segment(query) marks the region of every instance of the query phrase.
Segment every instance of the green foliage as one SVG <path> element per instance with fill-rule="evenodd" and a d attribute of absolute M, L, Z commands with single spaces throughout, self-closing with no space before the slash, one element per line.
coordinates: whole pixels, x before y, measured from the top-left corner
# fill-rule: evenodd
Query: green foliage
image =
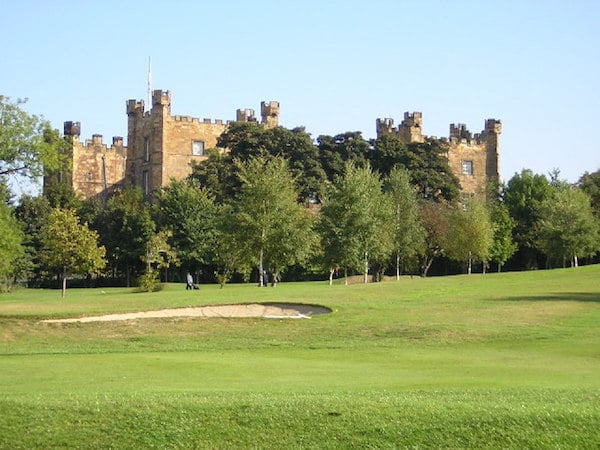
<path fill-rule="evenodd" d="M 366 167 L 369 161 L 371 149 L 370 143 L 363 138 L 361 132 L 347 132 L 333 136 L 322 135 L 317 138 L 319 157 L 320 162 L 328 180 L 331 182 L 345 174 L 346 163 L 351 163 L 358 167 Z"/>
<path fill-rule="evenodd" d="M 352 162 L 346 162 L 344 176 L 337 177 L 329 193 L 323 201 L 318 228 L 320 234 L 324 265 L 332 271 L 338 267 L 346 269 L 362 271 L 366 280 L 370 261 L 378 261 L 388 258 L 391 253 L 393 236 L 391 199 L 382 193 L 382 183 L 378 175 L 372 172 L 368 164 L 364 167 L 358 167 Z"/>
<path fill-rule="evenodd" d="M 394 245 L 396 272 L 396 277 L 398 280 L 401 272 L 401 266 L 410 267 L 424 245 L 425 231 L 422 226 L 419 219 L 419 209 L 415 187 L 411 186 L 409 173 L 404 169 L 398 166 L 394 166 L 391 170 L 384 184 L 384 191 L 389 194 L 393 213 Z"/>
<path fill-rule="evenodd" d="M 136 188 L 128 188 L 112 197 L 105 203 L 92 200 L 88 200 L 84 208 L 84 214 L 91 224 L 91 228 L 97 231 L 100 237 L 100 242 L 106 249 L 108 264 L 113 271 L 126 277 L 127 285 L 131 284 L 131 274 L 141 273 L 144 268 L 140 260 L 145 253 L 146 245 L 150 238 L 154 234 L 156 225 L 152 219 L 149 206 L 145 203 L 142 191 Z"/>
<path fill-rule="evenodd" d="M 0 176 L 18 175 L 34 179 L 42 175 L 45 169 L 58 169 L 61 165 L 61 154 L 59 150 L 64 144 L 58 135 L 57 131 L 52 129 L 49 123 L 35 115 L 28 114 L 21 106 L 27 101 L 19 99 L 13 103 L 8 97 L 0 95 Z"/>
<path fill-rule="evenodd" d="M 517 247 L 513 239 L 513 230 L 516 225 L 515 220 L 511 217 L 505 204 L 498 200 L 490 200 L 488 205 L 491 223 L 493 231 L 493 241 L 490 250 L 490 260 L 498 263 L 498 271 L 501 271 L 501 268 L 514 253 Z"/>
<path fill-rule="evenodd" d="M 515 174 L 508 182 L 504 194 L 504 202 L 511 216 L 516 222 L 513 237 L 515 242 L 522 253 L 524 259 L 521 263 L 527 268 L 537 268 L 536 260 L 537 240 L 535 225 L 540 218 L 540 206 L 542 202 L 549 198 L 553 187 L 544 175 L 535 174 L 530 170 L 525 169 L 519 174 Z"/>
<path fill-rule="evenodd" d="M 15 263 L 24 256 L 24 250 L 22 243 L 24 238 L 23 233 L 16 218 L 14 217 L 13 212 L 5 203 L 0 202 L 0 279 L 8 281 L 15 273 Z"/>
<path fill-rule="evenodd" d="M 217 207 L 212 196 L 207 189 L 201 187 L 199 183 L 193 179 L 183 180 L 172 179 L 169 184 L 158 192 L 155 198 L 154 217 L 159 229 L 172 231 L 169 242 L 179 257 L 183 266 L 194 273 L 202 265 L 209 265 L 215 260 L 214 251 L 216 243 L 216 237 Z"/>
<path fill-rule="evenodd" d="M 235 167 L 230 153 L 222 152 L 216 149 L 207 149 L 208 158 L 200 162 L 192 162 L 192 172 L 188 178 L 196 181 L 214 197 L 216 203 L 221 204 L 234 196 L 239 190 L 239 181 L 235 173 Z"/>
<path fill-rule="evenodd" d="M 150 268 L 143 273 L 138 279 L 139 291 L 144 292 L 154 292 L 159 290 L 160 288 L 159 271 L 153 268 Z"/>
<path fill-rule="evenodd" d="M 473 199 L 467 204 L 449 211 L 449 229 L 445 239 L 444 249 L 445 255 L 454 260 L 468 263 L 468 273 L 471 274 L 472 260 L 483 262 L 485 266 L 490 256 L 490 250 L 493 240 L 493 230 L 488 211 L 483 204 L 475 199 Z"/>
<path fill-rule="evenodd" d="M 459 181 L 450 168 L 447 157 L 447 144 L 437 140 L 429 140 L 423 143 L 404 143 L 400 138 L 395 136 L 385 135 L 375 141 L 375 148 L 372 154 L 374 168 L 384 175 L 389 174 L 393 167 L 398 165 L 407 170 L 411 178 L 411 183 L 417 187 L 421 197 L 429 200 L 454 202 L 459 198 L 460 185 Z"/>
<path fill-rule="evenodd" d="M 447 237 L 450 229 L 449 214 L 450 216 L 448 204 L 444 202 L 422 201 L 419 210 L 420 223 L 425 231 L 425 238 L 423 247 L 421 253 L 421 276 L 426 277 L 433 261 L 444 253 L 446 243 L 448 242 Z"/>
<path fill-rule="evenodd" d="M 307 210 L 296 202 L 298 194 L 286 160 L 280 157 L 259 157 L 236 163 L 242 187 L 239 195 L 232 204 L 236 227 L 233 241 L 239 244 L 245 255 L 244 259 L 256 265 L 261 273 L 265 267 L 277 275 L 287 267 L 306 261 L 311 254 L 312 224 L 311 218 Z"/>
<path fill-rule="evenodd" d="M 585 172 L 578 182 L 578 187 L 586 193 L 590 197 L 592 209 L 597 217 L 600 217 L 600 169 L 592 173 Z"/>
<path fill-rule="evenodd" d="M 88 228 L 87 224 L 80 224 L 76 213 L 72 210 L 53 209 L 50 213 L 47 221 L 40 230 L 40 241 L 42 246 L 41 257 L 42 262 L 48 270 L 61 273 L 63 283 L 62 296 L 65 295 L 67 278 L 69 274 L 91 274 L 105 268 L 105 248 L 98 245 L 98 234 Z"/>
<path fill-rule="evenodd" d="M 564 186 L 553 189 L 550 197 L 541 203 L 539 209 L 539 219 L 535 226 L 540 248 L 551 258 L 556 258 L 563 261 L 570 260 L 573 265 L 577 265 L 577 258 L 581 256 L 591 256 L 600 250 L 600 221 L 594 216 L 589 197 L 583 190 Z"/>

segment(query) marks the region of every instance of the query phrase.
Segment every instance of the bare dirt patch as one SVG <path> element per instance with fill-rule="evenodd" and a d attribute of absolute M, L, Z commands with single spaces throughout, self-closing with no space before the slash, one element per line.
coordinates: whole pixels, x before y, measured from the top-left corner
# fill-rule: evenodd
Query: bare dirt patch
<path fill-rule="evenodd" d="M 164 309 L 160 310 L 102 315 L 63 319 L 51 319 L 43 320 L 44 323 L 75 323 L 134 320 L 148 318 L 202 317 L 207 318 L 246 318 L 257 317 L 283 319 L 309 319 L 315 315 L 330 313 L 330 309 L 322 306 L 301 304 L 271 303 L 259 304 L 248 304 L 222 305 Z"/>

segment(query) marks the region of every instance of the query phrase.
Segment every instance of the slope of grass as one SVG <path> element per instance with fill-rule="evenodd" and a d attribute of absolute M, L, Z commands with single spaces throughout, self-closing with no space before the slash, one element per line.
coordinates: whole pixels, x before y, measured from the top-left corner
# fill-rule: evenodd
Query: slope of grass
<path fill-rule="evenodd" d="M 326 282 L 281 284 L 275 288 L 260 289 L 252 285 L 202 286 L 201 291 L 185 291 L 182 285 L 168 285 L 158 293 L 140 294 L 128 289 L 70 290 L 62 301 L 58 291 L 24 290 L 0 297 L 0 448 L 282 448 L 501 447 L 505 448 L 546 447 L 590 448 L 600 443 L 600 282 L 600 265 L 577 269 L 403 280 L 399 282 L 328 286 Z M 196 305 L 263 302 L 271 301 L 322 304 L 334 312 L 307 320 L 169 318 L 118 322 L 54 324 L 40 323 L 40 319 Z"/>

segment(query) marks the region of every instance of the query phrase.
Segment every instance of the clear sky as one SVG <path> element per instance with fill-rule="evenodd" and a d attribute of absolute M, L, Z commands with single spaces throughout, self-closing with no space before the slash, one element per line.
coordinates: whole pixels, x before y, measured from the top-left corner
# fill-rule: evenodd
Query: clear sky
<path fill-rule="evenodd" d="M 172 91 L 172 113 L 203 118 L 233 120 L 237 108 L 254 108 L 259 116 L 261 100 L 278 100 L 281 105 L 280 124 L 288 128 L 303 126 L 313 137 L 360 130 L 365 138 L 374 138 L 376 117 L 392 117 L 398 125 L 405 111 L 422 111 L 424 133 L 431 136 L 448 136 L 450 123 L 466 123 L 471 132 L 481 132 L 486 118 L 501 119 L 503 126 L 500 157 L 501 175 L 505 181 L 525 167 L 543 175 L 558 167 L 563 178 L 574 182 L 585 172 L 600 170 L 600 0 L 511 0 L 497 1 L 439 0 L 354 0 L 156 1 L 120 0 L 85 1 L 3 0 L 1 20 L 0 94 L 14 98 L 28 98 L 27 111 L 44 116 L 60 131 L 65 120 L 81 121 L 83 140 L 100 133 L 109 144 L 114 136 L 127 136 L 126 99 L 147 99 L 147 57 L 152 60 L 152 88 Z"/>

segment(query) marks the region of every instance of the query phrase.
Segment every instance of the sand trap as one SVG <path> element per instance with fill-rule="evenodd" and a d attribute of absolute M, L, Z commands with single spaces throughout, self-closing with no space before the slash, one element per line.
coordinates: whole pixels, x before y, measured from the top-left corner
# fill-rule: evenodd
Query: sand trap
<path fill-rule="evenodd" d="M 263 304 L 248 304 L 226 305 L 194 307 L 165 309 L 161 310 L 93 316 L 63 319 L 51 319 L 43 320 L 44 323 L 75 323 L 134 320 L 149 318 L 203 317 L 210 318 L 243 318 L 258 317 L 280 319 L 309 319 L 314 315 L 330 313 L 330 309 L 325 307 L 312 305 L 277 303 L 267 303 Z"/>

